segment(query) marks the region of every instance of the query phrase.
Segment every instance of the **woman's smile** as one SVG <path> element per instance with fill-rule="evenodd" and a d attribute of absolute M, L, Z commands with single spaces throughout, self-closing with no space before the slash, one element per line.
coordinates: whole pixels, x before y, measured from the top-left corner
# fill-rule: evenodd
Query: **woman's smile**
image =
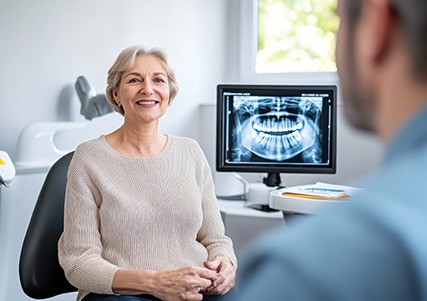
<path fill-rule="evenodd" d="M 140 100 L 136 102 L 136 104 L 143 107 L 147 107 L 149 108 L 153 107 L 161 102 L 157 101 L 158 100 Z"/>

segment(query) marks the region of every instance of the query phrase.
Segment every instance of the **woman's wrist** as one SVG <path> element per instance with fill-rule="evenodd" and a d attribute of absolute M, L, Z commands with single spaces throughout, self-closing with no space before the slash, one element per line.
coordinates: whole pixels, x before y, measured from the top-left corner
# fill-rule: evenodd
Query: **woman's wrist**
<path fill-rule="evenodd" d="M 156 273 L 155 271 L 143 270 L 129 270 L 121 269 L 116 271 L 113 279 L 112 288 L 113 292 L 117 294 L 127 294 L 131 295 L 140 294 L 151 294 L 156 285 L 155 277 Z"/>

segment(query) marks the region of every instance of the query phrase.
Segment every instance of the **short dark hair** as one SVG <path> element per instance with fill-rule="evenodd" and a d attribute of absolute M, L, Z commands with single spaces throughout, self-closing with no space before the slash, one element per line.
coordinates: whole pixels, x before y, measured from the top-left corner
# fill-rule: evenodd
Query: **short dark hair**
<path fill-rule="evenodd" d="M 422 80 L 427 80 L 427 0 L 389 0 L 390 6 L 394 13 L 400 21 L 406 48 L 410 57 L 411 69 L 415 77 Z M 359 21 L 364 0 L 345 0 L 345 4 L 344 7 L 350 30 L 353 31 L 357 22 Z"/>

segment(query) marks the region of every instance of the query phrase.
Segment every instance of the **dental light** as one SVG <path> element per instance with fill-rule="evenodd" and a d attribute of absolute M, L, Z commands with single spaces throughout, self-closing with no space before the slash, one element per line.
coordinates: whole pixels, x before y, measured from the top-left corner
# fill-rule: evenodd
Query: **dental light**
<path fill-rule="evenodd" d="M 113 112 L 113 110 L 107 101 L 105 94 L 97 94 L 95 90 L 89 83 L 87 79 L 83 76 L 79 76 L 76 81 L 75 88 L 79 97 L 81 104 L 81 108 L 80 112 L 86 119 L 90 120 L 96 117 L 102 116 L 109 113 Z"/>

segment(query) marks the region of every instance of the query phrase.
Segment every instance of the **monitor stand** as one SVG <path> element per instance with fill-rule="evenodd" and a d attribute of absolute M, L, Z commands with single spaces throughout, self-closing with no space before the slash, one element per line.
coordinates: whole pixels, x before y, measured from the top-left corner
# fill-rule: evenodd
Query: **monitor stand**
<path fill-rule="evenodd" d="M 266 186 L 271 187 L 276 187 L 285 188 L 280 186 L 281 182 L 280 173 L 269 173 L 268 172 L 267 177 L 263 178 L 263 182 Z"/>

